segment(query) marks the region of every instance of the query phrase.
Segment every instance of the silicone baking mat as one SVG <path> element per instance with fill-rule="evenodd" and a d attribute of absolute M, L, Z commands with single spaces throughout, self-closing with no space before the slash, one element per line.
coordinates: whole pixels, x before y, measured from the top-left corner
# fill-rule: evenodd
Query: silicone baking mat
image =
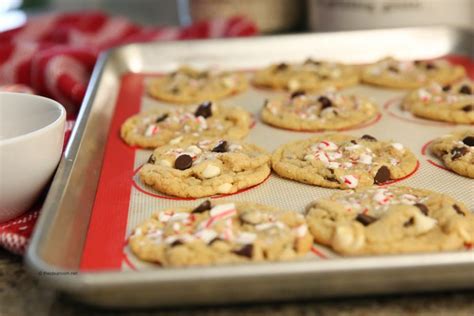
<path fill-rule="evenodd" d="M 150 216 L 155 211 L 179 205 L 198 205 L 202 200 L 182 199 L 164 195 L 140 183 L 137 172 L 147 160 L 152 151 L 133 148 L 124 143 L 119 136 L 121 124 L 131 115 L 154 108 L 171 108 L 175 106 L 152 99 L 146 92 L 147 80 L 159 74 L 131 73 L 122 76 L 120 90 L 106 146 L 103 165 L 81 263 L 81 271 L 116 270 L 141 270 L 161 268 L 157 265 L 141 262 L 129 251 L 126 241 L 134 227 Z M 423 188 L 445 193 L 465 203 L 470 210 L 474 210 L 474 181 L 445 169 L 440 161 L 430 155 L 426 148 L 433 139 L 457 129 L 473 128 L 472 126 L 448 124 L 414 117 L 410 113 L 401 111 L 399 105 L 406 91 L 385 89 L 364 85 L 360 85 L 343 90 L 346 95 L 354 93 L 367 96 L 374 100 L 378 105 L 380 113 L 376 118 L 358 127 L 340 132 L 357 136 L 369 134 L 383 140 L 391 140 L 402 143 L 418 157 L 418 165 L 409 176 L 397 181 L 397 184 Z M 252 188 L 227 196 L 216 196 L 211 199 L 224 199 L 236 201 L 252 201 L 292 210 L 303 212 L 306 205 L 316 199 L 330 195 L 334 190 L 299 183 L 281 178 L 273 172 L 266 181 Z M 292 140 L 308 138 L 318 133 L 289 131 L 272 127 L 259 120 L 259 113 L 265 99 L 284 93 L 260 89 L 250 86 L 246 92 L 223 100 L 219 103 L 226 105 L 242 106 L 254 115 L 255 123 L 246 141 L 261 146 L 271 152 L 279 146 Z M 315 244 L 310 254 L 301 260 L 326 260 L 336 255 L 328 249 Z M 448 56 L 451 62 L 465 67 L 470 77 L 474 79 L 474 61 L 462 56 Z M 245 71 L 251 79 L 252 71 Z"/>

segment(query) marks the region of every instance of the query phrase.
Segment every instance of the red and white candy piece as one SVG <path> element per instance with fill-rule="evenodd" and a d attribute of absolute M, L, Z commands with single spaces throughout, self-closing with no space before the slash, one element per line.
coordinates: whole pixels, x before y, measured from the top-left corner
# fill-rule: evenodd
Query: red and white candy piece
<path fill-rule="evenodd" d="M 334 143 L 330 141 L 324 140 L 317 145 L 317 146 L 319 149 L 327 151 L 334 151 L 338 149 L 338 146 Z"/>
<path fill-rule="evenodd" d="M 343 183 L 347 185 L 350 188 L 355 188 L 358 186 L 358 182 L 359 182 L 357 178 L 353 175 L 346 175 L 341 177 Z"/>
<path fill-rule="evenodd" d="M 149 137 L 152 136 L 153 136 L 158 133 L 160 129 L 158 125 L 153 124 L 148 126 L 145 132 L 145 136 Z"/>

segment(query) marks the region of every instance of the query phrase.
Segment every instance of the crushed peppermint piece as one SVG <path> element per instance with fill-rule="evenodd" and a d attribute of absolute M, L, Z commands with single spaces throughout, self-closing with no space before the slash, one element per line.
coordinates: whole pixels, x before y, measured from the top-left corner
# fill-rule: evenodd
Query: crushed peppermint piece
<path fill-rule="evenodd" d="M 324 150 L 330 151 L 334 151 L 338 149 L 338 146 L 334 143 L 330 141 L 324 140 L 318 144 L 318 148 Z"/>
<path fill-rule="evenodd" d="M 350 188 L 356 188 L 358 184 L 358 180 L 355 176 L 351 175 L 346 175 L 341 177 L 343 183 L 347 185 Z"/>
<path fill-rule="evenodd" d="M 195 236 L 199 239 L 201 239 L 204 243 L 208 244 L 217 237 L 218 233 L 211 229 L 203 229 L 195 233 Z"/>
<path fill-rule="evenodd" d="M 160 129 L 158 125 L 152 124 L 148 126 L 145 132 L 145 136 L 149 137 L 152 136 L 153 136 L 158 133 Z"/>

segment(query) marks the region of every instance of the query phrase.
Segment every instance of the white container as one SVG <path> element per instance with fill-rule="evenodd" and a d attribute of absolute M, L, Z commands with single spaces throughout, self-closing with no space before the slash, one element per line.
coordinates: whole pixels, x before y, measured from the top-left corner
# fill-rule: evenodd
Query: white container
<path fill-rule="evenodd" d="M 39 96 L 16 93 L 0 92 L 0 222 L 14 218 L 30 208 L 48 183 L 55 170 L 60 158 L 63 144 L 66 113 L 62 105 L 53 100 Z"/>
<path fill-rule="evenodd" d="M 308 10 L 308 20 L 309 28 L 314 31 L 325 31 L 380 28 L 413 26 L 436 25 L 447 25 L 456 26 L 474 29 L 474 0 L 307 0 Z"/>

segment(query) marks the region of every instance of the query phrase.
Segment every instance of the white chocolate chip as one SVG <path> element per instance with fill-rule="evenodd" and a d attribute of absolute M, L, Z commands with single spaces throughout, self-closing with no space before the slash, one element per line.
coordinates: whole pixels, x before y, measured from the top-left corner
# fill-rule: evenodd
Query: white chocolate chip
<path fill-rule="evenodd" d="M 200 154 L 203 151 L 200 148 L 194 145 L 192 145 L 186 148 L 187 153 L 188 152 L 190 152 L 196 155 Z"/>
<path fill-rule="evenodd" d="M 296 79 L 291 79 L 290 81 L 289 79 L 288 85 L 288 89 L 291 91 L 295 91 L 299 89 L 300 88 L 300 84 L 298 80 Z"/>
<path fill-rule="evenodd" d="M 222 81 L 224 85 L 225 86 L 229 88 L 231 88 L 235 86 L 235 82 L 236 83 L 234 78 L 232 77 L 224 77 Z"/>
<path fill-rule="evenodd" d="M 167 167 L 171 167 L 172 165 L 170 161 L 164 159 L 160 161 L 160 165 Z"/>
<path fill-rule="evenodd" d="M 183 138 L 183 136 L 178 136 L 180 137 L 177 137 L 171 140 L 169 143 L 173 145 L 178 144 Z"/>
<path fill-rule="evenodd" d="M 254 242 L 257 236 L 256 234 L 249 232 L 242 232 L 236 237 L 235 242 L 236 242 L 240 244 L 250 244 Z"/>
<path fill-rule="evenodd" d="M 365 242 L 364 235 L 360 233 L 358 234 L 354 228 L 350 226 L 338 226 L 335 230 L 332 241 L 334 248 L 346 250 L 351 251 L 355 251 L 363 246 Z"/>
<path fill-rule="evenodd" d="M 308 228 L 306 224 L 303 224 L 295 228 L 295 232 L 297 237 L 300 238 L 304 237 L 307 233 L 308 232 Z"/>
<path fill-rule="evenodd" d="M 395 148 L 395 149 L 399 151 L 403 151 L 404 150 L 404 146 L 402 144 L 398 143 L 392 143 L 391 146 Z"/>
<path fill-rule="evenodd" d="M 430 230 L 437 224 L 437 220 L 434 219 L 430 217 L 424 215 L 419 212 L 415 212 L 417 213 L 414 213 L 414 226 L 417 233 L 422 234 Z"/>
<path fill-rule="evenodd" d="M 224 183 L 220 185 L 217 189 L 218 193 L 228 193 L 230 192 L 232 188 L 232 184 L 230 183 Z"/>
<path fill-rule="evenodd" d="M 372 156 L 367 154 L 361 154 L 358 161 L 359 162 L 363 164 L 367 164 L 368 165 L 372 164 Z"/>
<path fill-rule="evenodd" d="M 264 219 L 262 213 L 257 211 L 258 212 L 246 212 L 241 215 L 241 218 L 243 222 L 248 223 L 255 225 L 261 223 L 263 220 Z"/>
<path fill-rule="evenodd" d="M 314 160 L 315 158 L 315 156 L 310 154 L 306 154 L 308 155 L 305 155 L 304 160 L 309 161 Z"/>
<path fill-rule="evenodd" d="M 204 178 L 212 178 L 219 175 L 221 171 L 221 169 L 214 165 L 210 164 L 208 165 L 207 165 L 202 174 Z"/>

